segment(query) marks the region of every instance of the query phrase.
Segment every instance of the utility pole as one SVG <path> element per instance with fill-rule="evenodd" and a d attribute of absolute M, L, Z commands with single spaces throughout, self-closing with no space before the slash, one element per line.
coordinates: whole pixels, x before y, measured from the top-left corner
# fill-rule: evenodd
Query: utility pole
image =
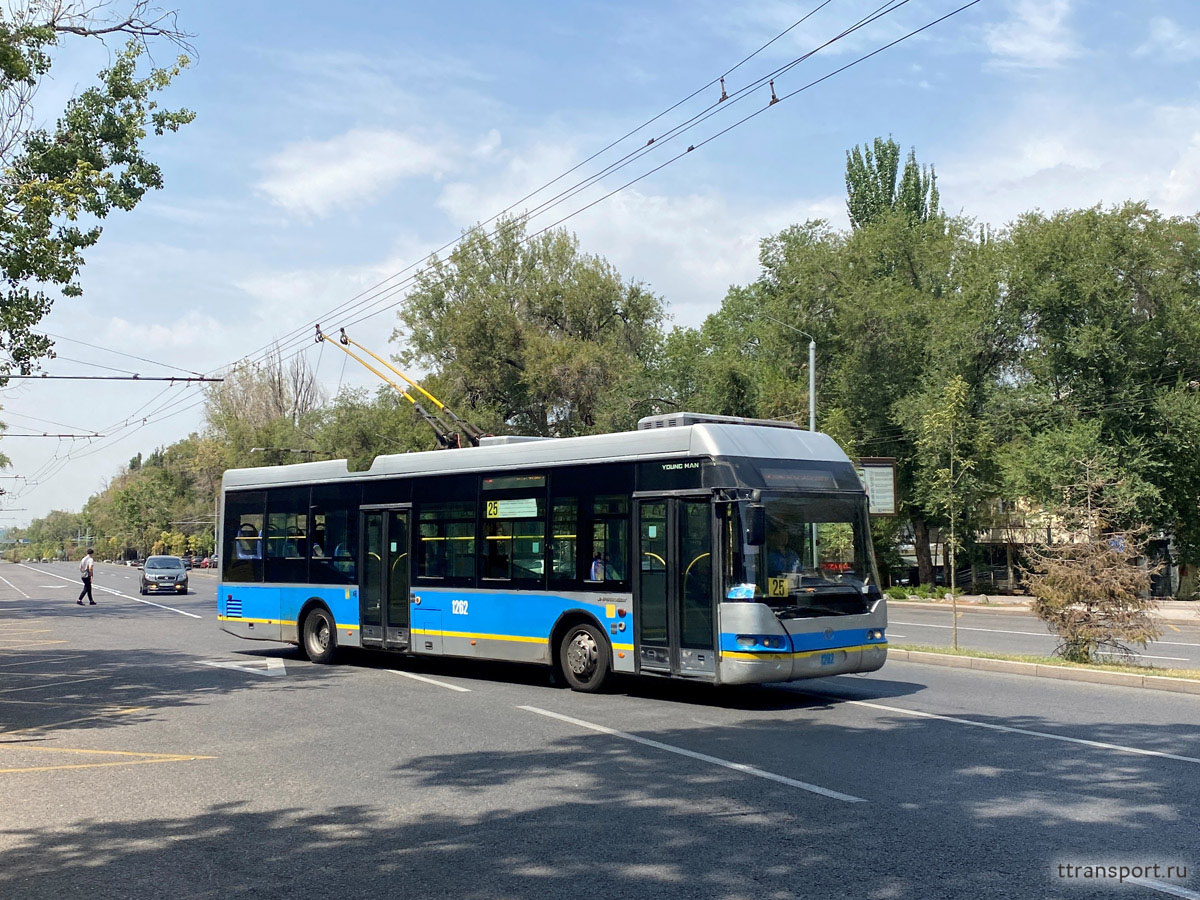
<path fill-rule="evenodd" d="M 956 483 L 954 473 L 955 451 L 955 430 L 952 422 L 950 430 L 950 479 L 952 487 L 950 494 L 950 578 L 952 609 L 952 639 L 954 652 L 958 652 L 958 643 L 956 579 L 956 507 L 953 488 Z"/>
<path fill-rule="evenodd" d="M 809 360 L 808 364 L 809 386 L 809 432 L 816 432 L 816 390 L 815 386 L 816 346 L 815 337 L 787 323 L 781 321 L 765 313 L 759 314 L 766 319 L 801 335 L 809 338 Z M 814 571 L 819 569 L 819 551 L 817 541 L 817 527 L 814 522 L 810 527 L 810 540 L 812 556 L 812 567 Z"/>

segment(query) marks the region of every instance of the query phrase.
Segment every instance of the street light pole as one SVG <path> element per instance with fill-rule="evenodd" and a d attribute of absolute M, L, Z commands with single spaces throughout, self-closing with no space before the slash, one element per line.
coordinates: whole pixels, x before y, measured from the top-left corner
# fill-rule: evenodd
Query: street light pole
<path fill-rule="evenodd" d="M 809 338 L 809 431 L 816 431 L 816 393 L 815 384 L 816 346 L 815 337 L 787 323 L 781 321 L 765 313 L 759 313 L 762 317 L 801 335 Z"/>
<path fill-rule="evenodd" d="M 809 338 L 809 432 L 816 432 L 816 393 L 815 384 L 816 346 L 815 337 L 787 323 L 781 321 L 765 313 L 760 313 L 763 317 L 794 332 Z M 810 541 L 812 556 L 812 564 L 814 571 L 819 571 L 819 560 L 818 536 L 816 523 L 810 523 Z"/>
<path fill-rule="evenodd" d="M 810 432 L 816 431 L 816 398 L 815 381 L 816 347 L 815 339 L 810 336 L 809 351 L 809 428 Z"/>

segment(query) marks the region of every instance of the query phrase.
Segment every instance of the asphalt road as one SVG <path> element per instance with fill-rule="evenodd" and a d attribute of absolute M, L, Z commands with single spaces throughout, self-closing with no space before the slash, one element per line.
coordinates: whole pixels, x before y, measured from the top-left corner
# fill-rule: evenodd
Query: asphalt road
<path fill-rule="evenodd" d="M 911 898 L 1200 897 L 1197 807 L 1200 802 L 1200 697 L 892 662 L 873 675 L 824 679 L 789 686 L 723 690 L 655 681 L 624 681 L 607 695 L 581 695 L 550 685 L 546 669 L 441 660 L 409 660 L 360 651 L 333 667 L 310 665 L 289 648 L 241 641 L 216 629 L 212 577 L 196 574 L 187 597 L 140 598 L 118 568 L 98 566 L 98 607 L 77 607 L 74 567 L 0 565 L 0 898 L 456 897 L 737 898 L 830 897 Z M 1064 877 L 1070 865 L 1160 866 L 1139 883 Z M 1165 867 L 1187 866 L 1185 879 Z"/>
<path fill-rule="evenodd" d="M 1042 621 L 1031 615 L 1012 612 L 964 610 L 958 616 L 959 647 L 963 648 L 1022 655 L 1052 655 L 1059 642 Z M 903 645 L 951 646 L 953 616 L 948 608 L 924 609 L 911 607 L 889 606 L 888 641 Z M 1160 639 L 1149 643 L 1144 649 L 1134 646 L 1134 659 L 1141 664 L 1170 668 L 1200 668 L 1200 627 L 1191 624 L 1162 623 Z"/>

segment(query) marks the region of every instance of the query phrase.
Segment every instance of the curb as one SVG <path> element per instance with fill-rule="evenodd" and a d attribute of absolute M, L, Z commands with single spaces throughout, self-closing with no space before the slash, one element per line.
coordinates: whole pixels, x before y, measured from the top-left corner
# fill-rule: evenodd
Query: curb
<path fill-rule="evenodd" d="M 997 659 L 953 656 L 934 653 L 888 648 L 888 659 L 893 660 L 955 668 L 962 668 L 1061 680 L 1113 685 L 1188 694 L 1200 695 L 1200 681 L 1168 677 L 1075 668 Z"/>

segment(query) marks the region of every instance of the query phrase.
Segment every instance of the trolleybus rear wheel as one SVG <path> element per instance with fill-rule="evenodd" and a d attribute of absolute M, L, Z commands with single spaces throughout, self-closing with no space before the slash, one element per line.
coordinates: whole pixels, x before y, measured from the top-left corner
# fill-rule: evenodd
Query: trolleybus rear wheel
<path fill-rule="evenodd" d="M 336 650 L 336 629 L 331 614 L 323 608 L 315 608 L 304 619 L 302 642 L 303 649 L 310 660 L 315 663 L 332 663 Z"/>
<path fill-rule="evenodd" d="M 559 662 L 563 676 L 572 689 L 584 692 L 596 692 L 603 688 L 608 679 L 610 667 L 610 655 L 608 641 L 599 629 L 587 622 L 569 627 L 560 645 Z"/>

